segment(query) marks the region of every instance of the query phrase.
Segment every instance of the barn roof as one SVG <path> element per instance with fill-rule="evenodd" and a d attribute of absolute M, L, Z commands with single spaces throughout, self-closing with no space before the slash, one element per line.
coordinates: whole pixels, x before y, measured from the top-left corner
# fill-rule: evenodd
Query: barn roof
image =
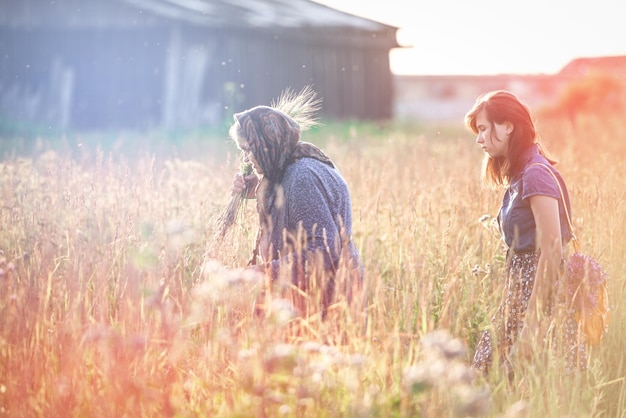
<path fill-rule="evenodd" d="M 379 30 L 390 27 L 381 23 L 346 13 L 309 0 L 121 0 L 140 9 L 148 10 L 163 17 L 180 19 L 194 24 L 214 26 L 218 27 L 235 23 L 248 27 L 292 27 L 296 28 L 304 26 L 327 27 L 352 27 L 367 30 Z"/>
<path fill-rule="evenodd" d="M 50 1 L 28 0 L 0 0 L 0 27 L 19 27 L 48 26 L 64 28 L 79 27 L 118 27 L 155 24 L 163 20 L 174 20 L 202 27 L 219 28 L 223 27 L 260 28 L 274 29 L 279 28 L 299 28 L 310 27 L 354 29 L 369 32 L 387 32 L 398 28 L 378 22 L 346 13 L 309 0 L 106 0 L 102 1 L 60 0 Z"/>

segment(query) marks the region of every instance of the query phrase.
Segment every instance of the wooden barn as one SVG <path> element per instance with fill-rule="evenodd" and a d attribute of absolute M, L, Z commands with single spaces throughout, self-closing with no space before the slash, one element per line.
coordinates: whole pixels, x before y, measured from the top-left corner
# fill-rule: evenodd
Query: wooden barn
<path fill-rule="evenodd" d="M 307 0 L 0 0 L 0 132 L 10 131 L 13 126 L 42 126 L 58 132 L 95 130 L 182 129 L 217 125 L 230 120 L 232 113 L 260 104 L 268 104 L 286 88 L 297 90 L 310 84 L 323 99 L 322 116 L 335 119 L 383 120 L 391 117 L 393 110 L 393 82 L 389 64 L 389 50 L 398 46 L 396 38 L 397 28 L 342 12 Z"/>

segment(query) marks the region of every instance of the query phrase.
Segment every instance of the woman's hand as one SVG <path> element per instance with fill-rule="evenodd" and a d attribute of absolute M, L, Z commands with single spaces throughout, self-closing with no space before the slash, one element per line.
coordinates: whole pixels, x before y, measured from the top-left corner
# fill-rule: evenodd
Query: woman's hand
<path fill-rule="evenodd" d="M 251 174 L 243 177 L 240 173 L 237 173 L 234 178 L 231 187 L 231 195 L 235 196 L 242 195 L 247 189 L 247 193 L 242 197 L 250 199 L 256 198 L 256 188 L 258 184 L 259 180 L 256 174 Z"/>

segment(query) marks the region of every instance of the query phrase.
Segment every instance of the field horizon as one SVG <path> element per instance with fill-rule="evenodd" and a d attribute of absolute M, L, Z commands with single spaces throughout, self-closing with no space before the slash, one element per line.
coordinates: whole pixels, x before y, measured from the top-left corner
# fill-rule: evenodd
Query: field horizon
<path fill-rule="evenodd" d="M 503 191 L 482 188 L 479 181 L 482 153 L 463 126 L 330 123 L 304 134 L 303 139 L 318 144 L 334 160 L 349 185 L 353 206 L 353 238 L 363 257 L 367 287 L 367 321 L 351 313 L 344 298 L 338 296 L 328 321 L 297 311 L 285 293 L 264 294 L 264 279 L 242 271 L 251 255 L 257 224 L 254 202 L 247 202 L 241 218 L 222 242 L 216 239 L 216 221 L 228 201 L 230 184 L 239 164 L 235 146 L 219 134 L 196 133 L 171 139 L 130 134 L 109 138 L 68 138 L 33 141 L 13 140 L 4 144 L 0 166 L 0 416 L 173 417 L 528 417 L 626 417 L 625 316 L 618 303 L 626 296 L 622 273 L 626 231 L 623 169 L 625 121 L 586 114 L 575 123 L 553 117 L 538 120 L 540 138 L 557 160 L 571 195 L 574 226 L 584 251 L 598 259 L 609 275 L 612 322 L 600 346 L 592 348 L 588 371 L 571 376 L 563 375 L 549 349 L 538 353 L 531 366 L 518 368 L 511 377 L 498 370 L 486 377 L 476 375 L 469 367 L 475 344 L 498 304 L 502 288 L 504 249 L 493 223 Z M 263 303 L 263 314 L 255 314 L 257 304 Z M 306 296 L 313 304 L 320 295 Z"/>

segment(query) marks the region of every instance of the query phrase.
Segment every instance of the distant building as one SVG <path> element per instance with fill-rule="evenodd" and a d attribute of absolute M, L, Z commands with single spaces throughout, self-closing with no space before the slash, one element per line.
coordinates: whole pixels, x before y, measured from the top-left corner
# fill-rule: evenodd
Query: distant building
<path fill-rule="evenodd" d="M 559 73 L 560 76 L 569 77 L 581 77 L 594 74 L 602 74 L 616 78 L 626 82 L 626 56 L 601 56 L 599 57 L 595 57 L 577 58 L 568 63 Z"/>
<path fill-rule="evenodd" d="M 569 98 L 563 96 L 574 84 L 579 83 L 576 90 L 595 88 L 597 91 L 586 91 L 582 95 L 607 94 L 597 88 L 605 89 L 621 84 L 622 88 L 616 95 L 621 96 L 626 89 L 626 56 L 611 57 L 579 58 L 571 61 L 558 74 L 532 74 L 528 75 L 512 74 L 471 76 L 467 75 L 396 76 L 394 80 L 395 95 L 394 114 L 397 119 L 408 119 L 450 121 L 462 124 L 464 115 L 480 94 L 493 90 L 501 89 L 508 90 L 518 95 L 534 110 L 544 108 L 560 108 L 564 106 L 583 106 L 577 103 L 561 103 Z M 584 78 L 595 77 L 605 77 L 610 82 L 598 83 L 583 83 Z M 612 106 L 621 105 L 619 98 L 611 98 Z M 571 108 L 566 111 L 570 113 L 577 111 Z"/>
<path fill-rule="evenodd" d="M 509 90 L 520 96 L 529 105 L 534 106 L 556 98 L 561 88 L 561 83 L 556 81 L 554 76 L 544 75 L 484 75 L 479 76 L 461 75 L 450 75 L 434 76 L 396 76 L 395 81 L 396 98 L 395 105 L 395 116 L 399 119 L 412 119 L 450 121 L 462 124 L 464 115 L 471 107 L 479 95 L 494 90 Z"/>
<path fill-rule="evenodd" d="M 298 90 L 310 84 L 323 99 L 322 115 L 337 119 L 387 119 L 393 116 L 393 79 L 389 65 L 389 50 L 397 46 L 396 35 L 397 28 L 341 12 L 308 0 L 54 0 L 0 0 L 0 133 L 18 124 L 47 126 L 56 131 L 74 130 L 165 129 L 191 128 L 221 124 L 234 112 L 260 104 L 268 104 L 287 88 Z"/>

